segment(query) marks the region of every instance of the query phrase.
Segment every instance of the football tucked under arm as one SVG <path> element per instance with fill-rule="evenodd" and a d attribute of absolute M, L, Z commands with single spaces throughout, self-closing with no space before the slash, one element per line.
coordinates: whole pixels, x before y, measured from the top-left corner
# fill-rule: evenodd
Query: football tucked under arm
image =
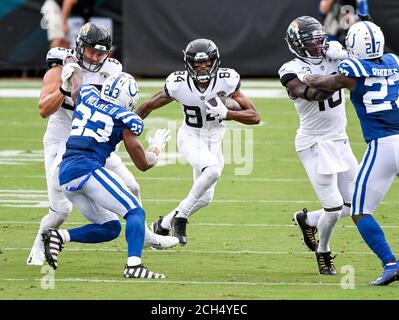
<path fill-rule="evenodd" d="M 238 111 L 242 110 L 241 106 L 240 105 L 237 101 L 232 98 L 225 96 L 220 96 L 219 98 L 226 107 L 228 109 L 234 111 Z M 213 98 L 208 101 L 208 102 L 211 106 L 215 106 L 217 105 L 216 98 Z"/>

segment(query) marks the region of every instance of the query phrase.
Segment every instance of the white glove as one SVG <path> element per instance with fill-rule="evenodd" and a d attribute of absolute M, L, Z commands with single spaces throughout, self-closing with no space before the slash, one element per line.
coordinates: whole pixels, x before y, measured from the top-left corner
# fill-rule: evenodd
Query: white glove
<path fill-rule="evenodd" d="M 71 92 L 71 87 L 69 81 L 69 80 L 72 76 L 73 72 L 74 72 L 75 68 L 81 69 L 79 65 L 75 63 L 68 63 L 64 65 L 62 69 L 61 78 L 62 81 L 61 88 L 64 92 Z"/>
<path fill-rule="evenodd" d="M 154 137 L 148 139 L 149 145 L 148 151 L 154 152 L 157 156 L 159 155 L 162 150 L 164 150 L 164 148 L 166 144 L 170 139 L 171 138 L 170 133 L 171 131 L 168 129 L 157 129 L 156 133 L 155 133 Z"/>
<path fill-rule="evenodd" d="M 326 49 L 325 55 L 329 58 L 335 60 L 343 60 L 349 58 L 348 53 L 338 41 L 331 41 L 327 43 L 327 51 Z"/>
<path fill-rule="evenodd" d="M 215 99 L 217 103 L 217 105 L 215 106 L 213 106 L 207 102 L 205 102 L 205 104 L 207 107 L 207 114 L 208 114 L 217 119 L 222 120 L 226 119 L 228 110 L 219 97 L 216 97 Z"/>
<path fill-rule="evenodd" d="M 297 78 L 302 82 L 304 82 L 304 79 L 306 76 L 311 74 L 311 70 L 310 72 L 309 68 L 302 68 L 302 70 L 297 73 Z"/>

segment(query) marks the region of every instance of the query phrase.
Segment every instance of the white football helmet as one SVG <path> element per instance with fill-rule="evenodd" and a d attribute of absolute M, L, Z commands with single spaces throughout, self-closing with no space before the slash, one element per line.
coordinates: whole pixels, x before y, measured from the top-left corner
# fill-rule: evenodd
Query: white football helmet
<path fill-rule="evenodd" d="M 351 26 L 348 32 L 345 40 L 346 48 L 351 58 L 362 59 L 373 59 L 378 58 L 382 56 L 384 52 L 384 47 L 385 41 L 384 36 L 380 28 L 375 24 L 371 22 L 367 21 L 360 21 Z"/>
<path fill-rule="evenodd" d="M 102 86 L 101 95 L 101 99 L 111 103 L 122 107 L 130 111 L 134 110 L 139 99 L 139 91 L 138 86 L 133 76 L 129 74 L 124 72 L 122 72 L 113 74 L 107 78 L 104 82 Z"/>

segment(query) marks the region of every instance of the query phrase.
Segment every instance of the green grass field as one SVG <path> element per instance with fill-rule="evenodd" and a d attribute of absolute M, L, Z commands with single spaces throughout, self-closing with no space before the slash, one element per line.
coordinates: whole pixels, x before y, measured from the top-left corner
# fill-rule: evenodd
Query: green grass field
<path fill-rule="evenodd" d="M 294 149 L 293 141 L 298 124 L 298 117 L 291 101 L 283 96 L 270 98 L 252 98 L 263 120 L 259 127 L 245 127 L 253 130 L 253 169 L 251 175 L 235 175 L 237 168 L 244 167 L 237 157 L 226 164 L 221 180 L 217 186 L 214 202 L 191 217 L 188 227 L 188 246 L 163 251 L 143 250 L 143 262 L 152 269 L 167 274 L 165 280 L 127 280 L 122 277 L 127 252 L 123 233 L 117 240 L 102 244 L 68 244 L 60 256 L 60 266 L 55 273 L 54 289 L 41 288 L 48 268 L 27 266 L 25 262 L 42 216 L 46 214 L 46 186 L 42 150 L 42 138 L 48 121 L 41 119 L 37 111 L 37 98 L 0 98 L 0 299 L 203 299 L 258 299 L 396 299 L 399 295 L 399 282 L 386 287 L 368 287 L 366 283 L 377 278 L 382 270 L 378 260 L 367 248 L 350 219 L 339 221 L 332 242 L 332 251 L 338 254 L 335 263 L 339 274 L 330 277 L 318 275 L 314 254 L 306 251 L 291 220 L 293 212 L 306 207 L 311 210 L 319 208 L 319 204 Z M 178 162 L 157 167 L 145 173 L 138 172 L 123 152 L 124 160 L 140 182 L 148 223 L 169 212 L 184 198 L 191 186 L 191 166 Z M 394 252 L 399 253 L 398 185 L 396 181 L 377 212 L 378 221 L 383 225 Z M 180 106 L 174 103 L 153 113 L 145 122 L 148 130 L 163 126 L 170 120 L 178 127 L 182 119 Z M 348 131 L 356 157 L 361 159 L 365 146 L 353 107 L 347 102 Z M 26 92 L 40 87 L 40 82 L 0 81 L 0 89 L 19 88 Z M 340 285 L 345 278 L 347 268 L 354 268 L 355 289 L 345 289 Z M 65 227 L 75 227 L 87 221 L 74 209 Z M 254 89 L 281 90 L 277 82 L 266 82 L 262 88 L 251 82 L 243 90 Z M 145 99 L 162 86 L 151 87 L 151 82 L 139 81 Z M 233 130 L 246 129 L 241 125 L 230 123 L 228 137 L 232 136 Z M 246 149 L 247 145 L 242 144 L 241 155 Z M 232 146 L 227 138 L 226 146 Z M 174 150 L 166 149 L 173 155 Z"/>

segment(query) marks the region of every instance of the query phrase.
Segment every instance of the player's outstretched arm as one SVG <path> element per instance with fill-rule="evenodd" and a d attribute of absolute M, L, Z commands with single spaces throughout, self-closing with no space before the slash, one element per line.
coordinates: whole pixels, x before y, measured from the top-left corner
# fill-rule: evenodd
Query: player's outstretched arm
<path fill-rule="evenodd" d="M 259 124 L 260 120 L 260 116 L 251 100 L 242 93 L 240 89 L 238 89 L 230 96 L 240 104 L 242 110 L 238 111 L 228 110 L 226 118 L 228 120 L 234 120 L 244 124 L 251 125 Z"/>
<path fill-rule="evenodd" d="M 149 148 L 146 152 L 135 134 L 131 130 L 127 129 L 122 132 L 123 139 L 125 147 L 135 165 L 140 171 L 145 171 L 156 165 L 159 156 L 166 144 L 170 139 L 170 130 L 164 129 L 158 129 L 149 144 Z"/>
<path fill-rule="evenodd" d="M 61 78 L 62 66 L 55 66 L 47 71 L 43 79 L 43 84 L 40 95 L 39 102 L 39 113 L 42 118 L 47 118 L 52 114 L 57 111 L 65 97 L 65 96 L 59 89 L 61 85 Z"/>
<path fill-rule="evenodd" d="M 131 131 L 131 130 L 127 129 L 122 132 L 122 135 L 125 147 L 130 157 L 137 168 L 141 171 L 145 171 L 149 169 L 157 163 L 154 160 L 152 164 L 151 161 L 149 157 L 146 157 L 146 153 L 144 149 L 137 136 Z"/>
<path fill-rule="evenodd" d="M 173 101 L 173 100 L 164 89 L 154 95 L 149 101 L 145 102 L 138 107 L 135 111 L 135 113 L 139 115 L 142 119 L 145 119 L 152 111 L 161 107 Z"/>
<path fill-rule="evenodd" d="M 336 74 L 326 76 L 322 75 L 306 75 L 303 80 L 305 84 L 313 88 L 330 91 L 336 91 L 345 88 L 352 90 L 356 87 L 356 80 L 353 78 L 347 77 L 340 73 Z"/>
<path fill-rule="evenodd" d="M 313 88 L 307 85 L 302 82 L 296 77 L 288 81 L 286 85 L 290 97 L 295 98 L 300 98 L 305 99 L 309 101 L 323 101 L 331 97 L 334 93 L 334 91 L 329 91 Z"/>

